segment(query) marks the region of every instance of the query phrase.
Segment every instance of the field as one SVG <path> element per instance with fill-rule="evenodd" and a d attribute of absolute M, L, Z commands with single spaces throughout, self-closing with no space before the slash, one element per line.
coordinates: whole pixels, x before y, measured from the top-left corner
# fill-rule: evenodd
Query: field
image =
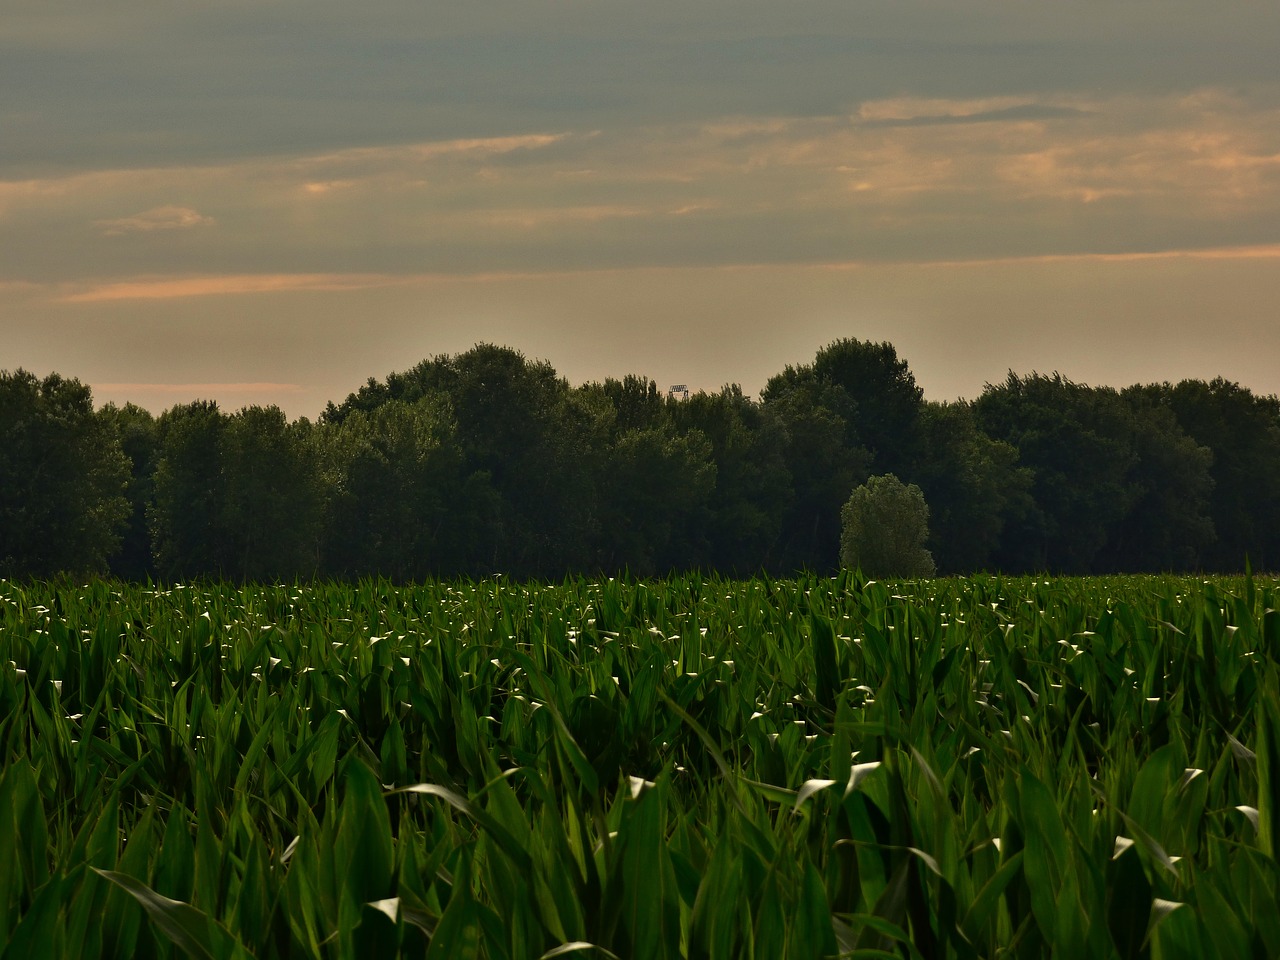
<path fill-rule="evenodd" d="M 694 957 L 1280 957 L 1280 620 L 1274 578 L 955 579 L 884 584 L 843 577 L 740 582 L 692 576 L 664 581 L 483 582 L 235 587 L 0 582 L 0 939 L 7 957 Z"/>

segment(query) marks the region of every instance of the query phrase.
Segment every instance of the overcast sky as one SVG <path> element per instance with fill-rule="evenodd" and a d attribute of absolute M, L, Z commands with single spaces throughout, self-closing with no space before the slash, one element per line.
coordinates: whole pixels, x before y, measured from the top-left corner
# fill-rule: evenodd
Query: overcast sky
<path fill-rule="evenodd" d="M 1280 390 L 1280 3 L 1087 0 L 1065 4 L 969 0 L 647 0 L 476 0 L 446 4 L 429 0 L 226 0 L 206 2 L 0 0 L 0 366 L 80 377 L 101 401 L 134 401 L 155 409 L 203 396 L 233 408 L 267 402 L 310 417 L 367 379 L 488 340 L 546 359 L 574 383 L 633 373 L 709 389 L 734 381 L 754 394 L 769 376 L 841 336 L 893 341 L 932 400 L 974 395 L 1007 372 L 1058 371 L 1077 381 L 1110 385 L 1222 375 L 1267 394 Z"/>

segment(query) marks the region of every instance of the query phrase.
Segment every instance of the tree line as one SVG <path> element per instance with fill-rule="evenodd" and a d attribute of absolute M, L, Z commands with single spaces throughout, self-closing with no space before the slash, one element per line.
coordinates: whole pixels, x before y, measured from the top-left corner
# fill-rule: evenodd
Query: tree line
<path fill-rule="evenodd" d="M 939 573 L 1040 571 L 1072 574 L 1188 570 L 1265 569 L 1280 559 L 1280 401 L 1222 379 L 1113 388 L 1085 386 L 1055 375 L 1010 375 L 972 401 L 928 402 L 893 345 L 847 339 L 821 348 L 812 363 L 786 367 L 753 399 L 734 386 L 677 400 L 637 375 L 571 387 L 549 364 L 488 343 L 369 382 L 314 420 L 289 420 L 277 407 L 249 407 L 229 414 L 209 400 L 177 405 L 156 416 L 135 405 L 94 407 L 89 387 L 58 375 L 0 372 L 0 576 L 103 572 L 130 579 L 210 576 L 254 580 L 381 575 L 400 580 L 453 575 L 557 578 L 571 573 L 652 575 L 694 567 L 740 575 L 834 570 L 840 562 L 841 510 L 861 484 L 890 474 L 920 489 L 928 509 L 927 547 Z"/>

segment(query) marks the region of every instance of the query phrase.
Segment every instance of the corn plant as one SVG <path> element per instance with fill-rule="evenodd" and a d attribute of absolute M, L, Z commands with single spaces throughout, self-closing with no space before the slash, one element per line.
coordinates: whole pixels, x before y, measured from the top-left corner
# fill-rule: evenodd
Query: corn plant
<path fill-rule="evenodd" d="M 734 581 L 695 575 L 659 581 L 471 582 L 171 586 L 0 581 L 0 939 L 6 957 L 760 957 L 1231 957 L 1280 955 L 1280 620 L 1274 578 L 978 578 L 880 583 L 846 573 L 837 578 Z"/>

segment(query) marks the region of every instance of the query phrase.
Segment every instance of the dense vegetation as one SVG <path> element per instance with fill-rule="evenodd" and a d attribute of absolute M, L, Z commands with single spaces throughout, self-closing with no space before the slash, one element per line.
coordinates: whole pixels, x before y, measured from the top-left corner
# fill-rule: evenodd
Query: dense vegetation
<path fill-rule="evenodd" d="M 209 401 L 176 406 L 157 417 L 133 405 L 94 411 L 87 387 L 56 375 L 0 374 L 0 574 L 34 576 L 108 570 L 119 577 L 165 581 L 199 574 L 251 580 L 385 575 L 399 582 L 430 576 L 562 577 L 566 572 L 651 574 L 697 569 L 740 575 L 835 571 L 840 559 L 841 511 L 856 486 L 890 474 L 922 491 L 930 516 L 926 549 L 939 571 L 1159 572 L 1273 567 L 1280 556 L 1280 402 L 1220 379 L 1115 389 L 1081 386 L 1057 376 L 1011 376 L 972 402 L 929 403 L 891 345 L 845 340 L 821 349 L 811 364 L 788 368 L 770 380 L 757 401 L 734 387 L 677 401 L 638 376 L 572 387 L 547 364 L 489 344 L 372 381 L 312 423 L 256 406 L 228 414 Z"/>
<path fill-rule="evenodd" d="M 140 587 L 0 582 L 0 939 L 7 957 L 448 957 L 805 958 L 1272 957 L 1280 955 L 1280 621 L 1275 580 L 1142 578 L 931 580 L 880 585 L 847 573 L 834 580 L 602 580 L 527 587 L 504 579 L 397 587 L 384 580 L 341 585 Z"/>

